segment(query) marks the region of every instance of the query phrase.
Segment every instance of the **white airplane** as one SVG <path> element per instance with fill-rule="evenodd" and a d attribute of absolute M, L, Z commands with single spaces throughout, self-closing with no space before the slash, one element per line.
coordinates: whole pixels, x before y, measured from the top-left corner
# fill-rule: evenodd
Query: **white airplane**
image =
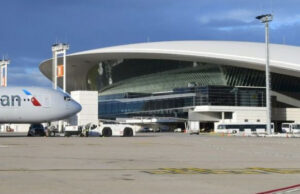
<path fill-rule="evenodd" d="M 81 105 L 75 101 L 67 94 L 60 91 L 49 88 L 31 87 L 0 87 L 0 123 L 40 123 L 61 120 L 69 117 L 81 111 Z"/>

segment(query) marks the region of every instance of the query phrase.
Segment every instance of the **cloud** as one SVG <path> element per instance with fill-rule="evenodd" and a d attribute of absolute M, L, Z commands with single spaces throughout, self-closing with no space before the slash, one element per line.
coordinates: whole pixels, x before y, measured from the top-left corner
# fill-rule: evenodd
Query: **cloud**
<path fill-rule="evenodd" d="M 298 24 L 300 24 L 300 14 L 291 15 L 291 16 L 278 15 L 278 17 L 275 13 L 274 18 L 271 24 L 270 25 L 271 28 L 276 29 L 277 29 L 284 26 L 292 26 Z"/>
<path fill-rule="evenodd" d="M 197 17 L 197 21 L 201 23 L 199 24 L 207 24 L 215 22 L 226 21 L 224 20 L 239 21 L 245 23 L 249 23 L 253 21 L 254 19 L 255 14 L 253 11 L 242 9 L 234 9 L 236 10 L 231 10 L 224 12 L 220 12 L 216 14 L 207 14 L 200 16 Z"/>
<path fill-rule="evenodd" d="M 51 85 L 51 83 L 44 75 L 43 76 L 39 70 L 38 65 L 42 60 L 42 59 L 35 57 L 29 57 L 19 56 L 21 57 L 12 58 L 11 64 L 9 65 L 8 70 L 8 85 L 11 86 L 44 86 L 46 87 Z"/>
<path fill-rule="evenodd" d="M 244 9 L 235 9 L 231 10 L 218 12 L 217 14 L 206 13 L 203 15 L 196 17 L 196 21 L 202 25 L 209 26 L 212 28 L 223 31 L 242 30 L 246 30 L 250 28 L 260 28 L 263 26 L 255 18 L 255 16 L 259 15 L 256 10 Z M 290 13 L 284 12 L 275 12 L 273 21 L 269 24 L 271 29 L 277 29 L 298 24 L 300 24 L 300 14 L 294 12 Z"/>
<path fill-rule="evenodd" d="M 20 57 L 18 60 L 24 63 L 26 63 L 39 64 L 42 60 L 43 62 L 43 59 L 31 57 Z"/>
<path fill-rule="evenodd" d="M 232 26 L 218 27 L 217 30 L 223 31 L 227 31 L 242 30 L 249 30 L 251 28 L 258 28 L 262 26 L 260 25 L 256 24 L 258 25 L 252 25 L 244 26 L 246 25 L 236 26 Z"/>
<path fill-rule="evenodd" d="M 40 70 L 33 68 L 35 69 L 26 68 L 28 69 L 23 69 L 16 67 L 18 68 L 14 68 L 8 69 L 8 86 L 38 86 L 49 87 L 51 86 L 51 82 L 43 75 L 38 71 Z"/>

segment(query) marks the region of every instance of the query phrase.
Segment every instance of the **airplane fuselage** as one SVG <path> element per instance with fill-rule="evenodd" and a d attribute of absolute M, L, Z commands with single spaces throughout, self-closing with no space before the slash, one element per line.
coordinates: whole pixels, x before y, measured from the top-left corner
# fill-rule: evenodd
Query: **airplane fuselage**
<path fill-rule="evenodd" d="M 50 88 L 28 87 L 8 87 L 4 88 L 0 88 L 0 123 L 38 123 L 64 119 L 69 117 L 75 114 L 81 110 L 81 106 L 66 94 L 60 91 L 54 90 Z"/>

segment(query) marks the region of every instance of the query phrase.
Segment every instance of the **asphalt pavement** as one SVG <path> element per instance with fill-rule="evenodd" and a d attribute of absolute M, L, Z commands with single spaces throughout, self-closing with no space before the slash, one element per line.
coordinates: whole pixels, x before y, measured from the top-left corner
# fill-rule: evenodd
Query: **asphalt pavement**
<path fill-rule="evenodd" d="M 0 189 L 1 193 L 26 193 L 31 194 L 70 193 L 74 194 L 79 193 L 182 193 L 257 193 L 292 186 L 288 193 L 298 193 L 297 184 L 300 184 L 300 138 L 233 137 L 209 135 L 196 135 L 165 133 L 139 134 L 135 137 L 112 137 L 108 138 L 100 137 L 27 137 L 23 135 L 11 136 L 0 135 Z"/>

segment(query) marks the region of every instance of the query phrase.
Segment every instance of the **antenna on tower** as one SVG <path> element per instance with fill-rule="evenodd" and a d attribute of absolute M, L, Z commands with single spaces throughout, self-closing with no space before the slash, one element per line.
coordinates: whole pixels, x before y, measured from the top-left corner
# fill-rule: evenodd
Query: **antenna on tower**
<path fill-rule="evenodd" d="M 264 12 L 263 11 L 262 8 L 263 7 L 261 1 L 259 5 L 260 7 L 260 13 Z"/>
<path fill-rule="evenodd" d="M 271 2 L 270 1 L 271 5 L 271 14 L 274 15 L 273 2 L 273 0 L 270 0 Z"/>
<path fill-rule="evenodd" d="M 67 45 L 69 43 L 68 39 L 68 35 L 66 31 L 65 33 L 65 38 L 64 36 L 65 41 L 64 41 Z"/>

